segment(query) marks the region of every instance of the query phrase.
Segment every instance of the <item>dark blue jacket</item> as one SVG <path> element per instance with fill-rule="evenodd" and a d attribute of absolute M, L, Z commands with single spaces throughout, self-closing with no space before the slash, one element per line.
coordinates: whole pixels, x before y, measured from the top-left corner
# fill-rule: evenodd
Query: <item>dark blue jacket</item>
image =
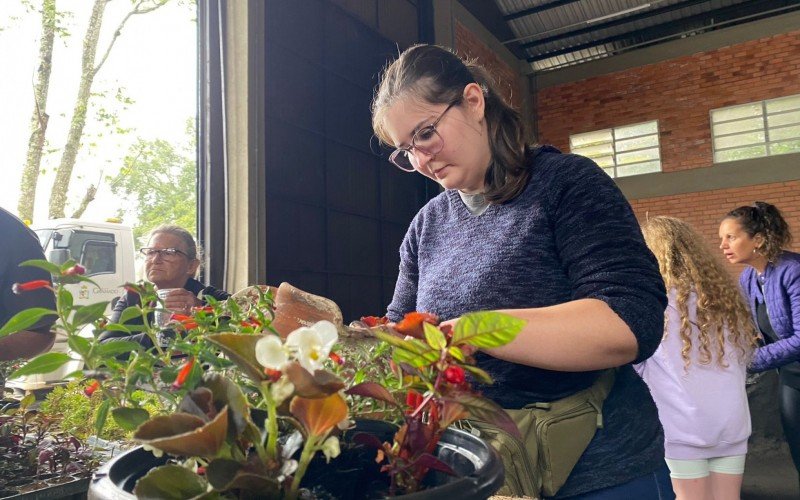
<path fill-rule="evenodd" d="M 750 370 L 756 372 L 778 368 L 791 362 L 800 360 L 800 254 L 784 250 L 775 264 L 768 264 L 763 277 L 764 292 L 762 293 L 757 283 L 758 276 L 754 268 L 749 267 L 740 275 L 740 286 L 753 313 L 753 317 L 756 322 L 756 303 L 765 302 L 770 323 L 778 337 L 778 341 L 758 348 L 754 355 Z"/>

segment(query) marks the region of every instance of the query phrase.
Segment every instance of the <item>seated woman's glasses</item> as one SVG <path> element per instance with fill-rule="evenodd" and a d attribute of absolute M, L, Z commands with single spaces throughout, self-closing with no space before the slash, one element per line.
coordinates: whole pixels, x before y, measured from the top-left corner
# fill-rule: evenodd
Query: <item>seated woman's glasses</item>
<path fill-rule="evenodd" d="M 147 260 L 152 260 L 159 256 L 166 260 L 173 260 L 177 258 L 181 255 L 189 257 L 185 252 L 173 247 L 160 249 L 148 247 L 140 248 L 140 252 L 144 255 Z"/>

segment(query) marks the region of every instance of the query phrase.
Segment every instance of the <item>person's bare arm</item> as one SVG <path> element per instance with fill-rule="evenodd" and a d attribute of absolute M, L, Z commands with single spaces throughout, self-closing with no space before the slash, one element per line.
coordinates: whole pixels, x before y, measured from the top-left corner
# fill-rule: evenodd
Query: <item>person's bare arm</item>
<path fill-rule="evenodd" d="M 562 371 L 589 371 L 624 365 L 634 360 L 638 351 L 638 342 L 628 325 L 605 303 L 596 299 L 581 299 L 549 307 L 498 311 L 528 321 L 523 329 L 511 343 L 484 351 L 494 357 L 508 361 L 546 369 Z"/>

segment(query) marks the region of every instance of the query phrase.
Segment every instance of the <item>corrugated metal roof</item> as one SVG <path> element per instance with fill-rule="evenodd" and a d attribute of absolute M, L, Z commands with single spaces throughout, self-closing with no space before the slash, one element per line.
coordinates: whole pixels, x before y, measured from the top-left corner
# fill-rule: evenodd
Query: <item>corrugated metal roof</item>
<path fill-rule="evenodd" d="M 739 22 L 756 17 L 764 17 L 800 9 L 800 1 L 796 0 L 494 0 L 514 38 L 503 40 L 516 54 L 524 56 L 535 70 L 541 71 L 588 61 L 639 47 L 661 42 L 689 34 Z"/>

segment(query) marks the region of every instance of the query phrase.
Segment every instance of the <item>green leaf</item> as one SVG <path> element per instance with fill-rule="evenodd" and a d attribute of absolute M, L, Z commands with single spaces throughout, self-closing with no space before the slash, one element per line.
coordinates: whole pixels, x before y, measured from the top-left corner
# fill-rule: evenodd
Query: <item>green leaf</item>
<path fill-rule="evenodd" d="M 139 426 L 133 436 L 135 440 L 161 450 L 167 453 L 178 456 L 211 458 L 216 456 L 224 444 L 228 427 L 228 408 L 224 407 L 214 419 L 207 423 L 202 419 L 196 416 L 184 413 L 175 413 L 168 415 L 155 417 Z"/>
<path fill-rule="evenodd" d="M 95 351 L 98 355 L 105 356 L 116 356 L 120 354 L 127 353 L 138 349 L 141 347 L 139 343 L 128 341 L 120 340 L 116 340 L 96 345 Z"/>
<path fill-rule="evenodd" d="M 60 287 L 57 290 L 57 308 L 61 311 L 69 311 L 73 306 L 73 297 L 71 293 L 66 288 Z"/>
<path fill-rule="evenodd" d="M 64 364 L 72 359 L 67 353 L 50 352 L 41 355 L 31 360 L 11 374 L 8 378 L 12 379 L 23 376 L 48 373 L 59 368 Z"/>
<path fill-rule="evenodd" d="M 57 316 L 56 312 L 52 310 L 44 308 L 30 308 L 18 313 L 8 320 L 4 326 L 0 330 L 0 337 L 24 330 L 36 324 L 42 317 L 50 315 Z"/>
<path fill-rule="evenodd" d="M 446 339 L 444 335 L 439 329 L 439 328 L 429 323 L 425 322 L 423 324 L 425 337 L 427 342 L 429 346 L 436 350 L 440 350 L 445 348 L 447 343 Z"/>
<path fill-rule="evenodd" d="M 140 425 L 149 419 L 150 416 L 147 410 L 140 408 L 134 408 L 120 407 L 112 410 L 112 416 L 115 422 L 123 429 L 129 431 L 133 431 Z"/>
<path fill-rule="evenodd" d="M 131 330 L 127 327 L 120 324 L 112 323 L 111 323 L 104 326 L 103 329 L 107 331 L 117 331 L 124 332 L 130 334 Z"/>
<path fill-rule="evenodd" d="M 484 384 L 492 384 L 494 381 L 488 373 L 481 369 L 475 366 L 466 364 L 461 366 L 468 371 L 480 382 Z"/>
<path fill-rule="evenodd" d="M 472 394 L 460 392 L 450 397 L 444 397 L 443 400 L 460 404 L 465 410 L 469 412 L 470 418 L 492 424 L 504 430 L 521 441 L 522 437 L 516 424 L 504 409 L 489 399 Z"/>
<path fill-rule="evenodd" d="M 78 307 L 71 321 L 75 324 L 88 324 L 102 317 L 109 302 L 105 301 L 97 303 Z"/>
<path fill-rule="evenodd" d="M 504 314 L 492 311 L 470 313 L 461 317 L 454 328 L 452 343 L 454 345 L 467 344 L 482 348 L 492 348 L 504 345 L 512 341 L 525 325 L 526 321 Z"/>
<path fill-rule="evenodd" d="M 363 382 L 365 383 L 358 384 L 345 391 L 348 394 L 371 398 L 386 402 L 396 407 L 399 406 L 396 400 L 384 386 L 375 382 Z"/>
<path fill-rule="evenodd" d="M 105 426 L 106 421 L 108 416 L 109 409 L 111 404 L 111 399 L 105 399 L 101 404 L 98 409 L 95 420 L 95 431 L 97 436 L 102 435 L 102 431 Z"/>
<path fill-rule="evenodd" d="M 438 360 L 439 354 L 433 350 L 425 343 L 417 339 L 411 339 L 407 340 L 398 338 L 394 335 L 376 330 L 371 332 L 373 335 L 395 347 L 394 355 L 399 355 L 404 358 L 413 358 L 422 357 L 432 362 Z"/>
<path fill-rule="evenodd" d="M 52 275 L 58 275 L 62 272 L 59 266 L 48 261 L 39 259 L 35 259 L 33 260 L 27 260 L 19 264 L 19 266 L 23 266 L 36 267 L 42 269 L 46 271 Z"/>
<path fill-rule="evenodd" d="M 240 368 L 244 374 L 255 381 L 261 381 L 267 379 L 263 369 L 256 359 L 255 354 L 255 344 L 265 336 L 261 335 L 228 333 L 209 334 L 205 338 L 210 342 L 220 347 L 226 356 Z"/>
<path fill-rule="evenodd" d="M 223 491 L 233 489 L 241 490 L 248 493 L 240 496 L 242 498 L 280 498 L 280 485 L 275 479 L 268 477 L 266 469 L 262 466 L 252 463 L 241 463 L 227 458 L 219 458 L 210 462 L 206 469 L 206 476 L 209 482 L 215 489 Z"/>
<path fill-rule="evenodd" d="M 139 307 L 135 306 L 127 308 L 123 310 L 117 323 L 122 324 L 126 323 L 130 320 L 137 317 L 141 317 L 143 311 Z"/>
<path fill-rule="evenodd" d="M 187 468 L 179 465 L 170 464 L 151 469 L 145 476 L 138 480 L 134 489 L 134 494 L 137 498 L 175 500 L 191 499 L 205 494 L 207 489 L 206 482 L 196 474 Z"/>
<path fill-rule="evenodd" d="M 456 346 L 452 346 L 448 349 L 448 353 L 455 359 L 461 362 L 465 362 L 465 358 L 462 350 Z"/>
<path fill-rule="evenodd" d="M 91 347 L 89 340 L 85 338 L 78 335 L 69 335 L 67 341 L 69 348 L 78 354 L 83 358 L 87 357 Z"/>

